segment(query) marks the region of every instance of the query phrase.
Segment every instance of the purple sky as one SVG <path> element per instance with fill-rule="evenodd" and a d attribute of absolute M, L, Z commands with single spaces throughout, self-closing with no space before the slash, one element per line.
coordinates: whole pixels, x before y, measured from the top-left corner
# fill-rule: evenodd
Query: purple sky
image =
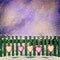
<path fill-rule="evenodd" d="M 21 36 L 29 35 L 27 36 L 32 35 L 60 35 L 60 24 L 59 26 L 60 20 L 60 14 L 58 13 L 60 13 L 58 9 L 59 9 L 59 5 L 57 4 L 59 4 L 57 0 L 57 2 L 54 0 L 49 1 L 47 0 L 11 0 L 13 1 L 4 0 L 3 4 L 1 0 L 0 9 L 0 13 L 1 17 L 0 22 L 1 20 L 0 25 L 0 33 L 2 34 L 17 35 L 23 35 Z"/>

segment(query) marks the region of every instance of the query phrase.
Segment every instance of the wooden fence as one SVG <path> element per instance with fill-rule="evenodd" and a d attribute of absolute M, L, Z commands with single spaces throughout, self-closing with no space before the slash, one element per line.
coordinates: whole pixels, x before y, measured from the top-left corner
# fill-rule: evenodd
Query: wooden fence
<path fill-rule="evenodd" d="M 25 56 L 29 56 L 27 55 L 32 56 L 37 56 L 35 55 L 39 56 L 42 55 L 42 56 L 46 55 L 44 56 L 56 56 L 60 57 L 60 36 L 52 36 L 54 37 L 50 36 L 41 36 L 43 37 L 37 36 L 32 36 L 34 37 L 30 36 L 25 36 L 23 39 L 21 35 L 18 39 L 18 36 L 11 36 L 13 37 L 9 36 L 4 36 L 0 35 L 0 57 L 5 56 L 8 54 L 8 56 L 16 56 L 14 55 L 19 56 L 17 55 L 23 56 L 24 53 Z M 14 44 L 16 45 L 15 49 L 16 47 L 16 51 L 14 51 Z M 39 50 L 37 52 L 37 49 L 41 49 Z M 18 46 L 20 46 L 19 48 L 18 50 Z M 43 47 L 46 46 L 46 48 Z M 48 46 L 49 46 L 49 47 L 48 48 Z M 27 49 L 27 47 L 28 47 L 28 48 Z M 9 51 L 9 49 L 10 49 L 10 50 Z M 20 50 L 19 51 L 19 49 L 20 49 Z M 51 51 L 51 49 L 52 49 L 52 50 Z M 16 53 L 15 54 L 15 52 L 16 52 Z M 45 54 L 45 52 L 46 52 L 46 53 Z"/>

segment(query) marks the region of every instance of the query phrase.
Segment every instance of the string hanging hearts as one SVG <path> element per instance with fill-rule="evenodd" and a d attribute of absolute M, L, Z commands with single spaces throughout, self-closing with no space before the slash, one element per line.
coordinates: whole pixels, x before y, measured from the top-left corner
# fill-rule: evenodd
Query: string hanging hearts
<path fill-rule="evenodd" d="M 18 46 L 18 50 L 19 52 L 23 52 L 24 48 L 24 46 Z"/>
<path fill-rule="evenodd" d="M 12 50 L 12 46 L 6 46 L 6 50 L 7 52 L 11 52 Z"/>
<path fill-rule="evenodd" d="M 30 52 L 34 51 L 33 50 L 33 46 L 27 46 L 27 50 Z"/>

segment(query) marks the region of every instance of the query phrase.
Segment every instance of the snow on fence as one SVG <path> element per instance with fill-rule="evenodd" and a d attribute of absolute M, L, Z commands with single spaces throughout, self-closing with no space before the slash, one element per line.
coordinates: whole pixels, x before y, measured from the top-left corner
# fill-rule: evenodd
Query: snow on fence
<path fill-rule="evenodd" d="M 60 36 L 52 36 L 54 37 L 50 36 L 41 36 L 43 37 L 37 36 L 24 36 L 24 37 L 23 39 L 21 35 L 18 39 L 18 36 L 4 36 L 0 35 L 0 57 L 7 56 L 7 55 L 10 56 L 16 56 L 14 55 L 19 56 L 17 55 L 24 56 L 22 55 L 29 56 L 27 55 L 32 56 L 37 56 L 35 55 L 40 56 L 42 55 L 43 57 L 44 55 L 47 56 L 56 56 L 60 57 Z M 44 47 L 45 47 L 45 48 L 44 49 Z"/>

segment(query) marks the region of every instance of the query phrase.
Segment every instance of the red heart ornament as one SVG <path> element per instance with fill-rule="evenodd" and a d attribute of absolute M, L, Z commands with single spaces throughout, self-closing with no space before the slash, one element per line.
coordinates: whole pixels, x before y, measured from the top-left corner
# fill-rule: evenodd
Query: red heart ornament
<path fill-rule="evenodd" d="M 42 51 L 42 46 L 36 46 L 36 50 L 38 54 L 39 53 Z"/>
<path fill-rule="evenodd" d="M 24 46 L 18 46 L 18 51 L 21 52 L 24 50 Z"/>

